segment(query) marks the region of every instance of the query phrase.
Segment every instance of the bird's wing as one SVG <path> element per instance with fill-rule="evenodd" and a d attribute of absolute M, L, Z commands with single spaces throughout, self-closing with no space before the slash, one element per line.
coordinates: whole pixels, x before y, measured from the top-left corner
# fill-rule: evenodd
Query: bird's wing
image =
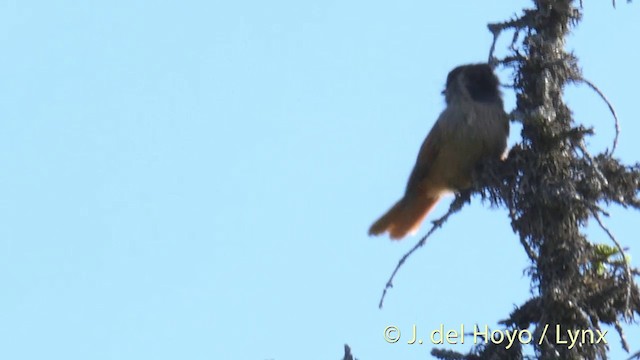
<path fill-rule="evenodd" d="M 419 185 L 422 181 L 429 173 L 430 166 L 438 156 L 444 136 L 440 118 L 434 125 L 425 139 L 421 147 L 414 167 L 412 171 L 407 184 L 406 193 L 409 193 L 418 190 Z"/>

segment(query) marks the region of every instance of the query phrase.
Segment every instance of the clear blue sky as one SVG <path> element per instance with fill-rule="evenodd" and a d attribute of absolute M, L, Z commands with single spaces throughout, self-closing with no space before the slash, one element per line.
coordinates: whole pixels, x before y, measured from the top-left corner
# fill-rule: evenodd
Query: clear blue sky
<path fill-rule="evenodd" d="M 382 310 L 376 308 L 382 288 L 399 258 L 419 237 L 393 243 L 386 238 L 368 238 L 367 227 L 400 196 L 420 144 L 444 105 L 441 92 L 448 71 L 456 65 L 486 60 L 491 39 L 486 23 L 509 18 L 529 2 L 428 1 L 67 1 L 5 1 L 0 4 L 0 169 L 0 359 L 238 359 L 243 360 L 340 359 L 344 342 L 350 344 L 359 359 L 427 359 L 431 345 L 386 344 L 381 334 L 386 326 L 432 328 L 495 324 L 529 296 L 529 279 L 521 274 L 529 264 L 502 209 L 491 209 L 477 201 L 449 221 L 401 270 Z M 636 5 L 619 4 L 615 11 L 608 1 L 587 1 L 584 20 L 567 46 L 578 54 L 586 76 L 604 91 L 617 108 L 622 127 L 618 155 L 629 164 L 640 159 L 637 88 L 640 53 L 633 43 L 640 32 Z M 589 142 L 594 153 L 609 146 L 614 130 L 606 106 L 587 87 L 570 87 L 566 95 L 578 121 L 596 126 L 598 135 Z M 638 264 L 637 226 L 640 213 L 613 208 L 608 224 Z M 640 349 L 639 332 L 633 328 L 627 336 L 634 350 Z M 587 231 L 596 241 L 607 242 L 604 232 L 594 228 Z M 612 332 L 607 338 L 620 358 L 618 337 Z M 504 88 L 507 107 L 513 107 L 513 93 Z M 449 197 L 436 209 L 435 216 L 446 210 Z M 518 127 L 512 127 L 511 144 L 519 139 Z M 452 347 L 465 352 L 469 344 Z"/>

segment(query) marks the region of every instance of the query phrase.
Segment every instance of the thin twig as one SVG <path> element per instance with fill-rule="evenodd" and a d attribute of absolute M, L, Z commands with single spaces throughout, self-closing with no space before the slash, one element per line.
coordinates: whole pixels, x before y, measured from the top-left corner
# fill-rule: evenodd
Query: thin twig
<path fill-rule="evenodd" d="M 493 66 L 497 63 L 502 63 L 502 61 L 496 61 L 494 55 L 496 43 L 502 31 L 507 30 L 505 29 L 513 28 L 515 32 L 512 41 L 511 48 L 513 49 L 516 41 L 517 41 L 520 30 L 526 27 L 529 21 L 528 13 L 525 13 L 522 17 L 518 17 L 512 20 L 506 22 L 500 23 L 496 23 L 488 24 L 488 29 L 493 35 L 493 39 L 489 54 L 488 63 Z"/>
<path fill-rule="evenodd" d="M 514 30 L 514 33 L 510 47 L 511 50 L 517 53 L 517 49 L 515 46 L 515 45 L 519 38 L 519 34 L 521 30 L 522 29 L 518 28 Z"/>
<path fill-rule="evenodd" d="M 584 143 L 584 139 L 579 142 L 578 147 L 581 150 L 583 155 L 589 160 L 590 164 L 593 168 L 602 184 L 604 185 L 608 184 L 608 181 L 602 172 L 597 162 L 593 159 L 592 155 L 588 152 Z M 609 216 L 609 215 L 606 211 L 602 210 L 599 211 L 602 213 L 606 215 L 604 216 Z"/>
<path fill-rule="evenodd" d="M 620 130 L 619 121 L 615 110 L 611 103 L 600 89 L 590 81 L 581 77 L 577 80 L 586 84 L 599 95 L 602 99 L 607 105 L 614 118 L 615 135 L 612 147 L 610 154 L 613 154 L 617 146 Z"/>
<path fill-rule="evenodd" d="M 598 211 L 592 209 L 592 214 L 598 223 L 602 230 L 603 229 L 610 239 L 615 245 L 619 252 L 623 263 L 626 275 L 626 287 L 625 308 L 625 317 L 631 318 L 632 314 L 629 305 L 631 294 L 631 280 L 632 282 L 631 271 L 629 265 L 625 257 L 625 251 L 615 237 L 611 232 L 604 224 L 600 218 Z"/>
<path fill-rule="evenodd" d="M 624 332 L 621 325 L 617 319 L 616 318 L 615 327 L 615 328 L 618 333 L 620 337 L 621 344 L 624 350 L 628 353 L 630 352 L 629 346 L 625 337 Z"/>
<path fill-rule="evenodd" d="M 343 360 L 356 360 L 358 359 L 354 359 L 354 357 L 351 352 L 351 350 L 348 344 L 345 344 L 344 347 L 345 354 L 344 355 Z"/>
<path fill-rule="evenodd" d="M 640 351 L 638 352 L 637 352 L 627 359 L 628 360 L 640 359 Z"/>
<path fill-rule="evenodd" d="M 489 30 L 492 32 L 493 36 L 493 40 L 490 49 L 490 51 L 488 59 L 488 64 L 492 66 L 493 66 L 495 62 L 494 59 L 493 53 L 494 53 L 497 40 L 501 31 L 501 29 L 489 27 Z"/>
<path fill-rule="evenodd" d="M 499 23 L 494 23 L 488 24 L 488 28 L 492 33 L 496 31 L 500 32 L 500 31 L 511 28 L 521 29 L 525 28 L 529 28 L 532 18 L 535 14 L 534 12 L 525 10 L 525 13 L 521 16 L 511 20 Z"/>
<path fill-rule="evenodd" d="M 464 203 L 469 201 L 470 197 L 470 191 L 462 194 L 457 194 L 455 199 L 453 200 L 447 213 L 440 218 L 433 221 L 432 226 L 425 236 L 423 236 L 419 242 L 414 245 L 414 247 L 402 256 L 387 282 L 383 291 L 379 304 L 380 310 L 383 306 L 383 303 L 388 290 L 393 287 L 393 281 L 397 273 L 406 260 L 410 256 L 419 248 L 423 246 L 430 235 L 435 232 L 436 229 L 440 227 L 445 223 L 449 216 L 458 211 L 463 207 Z"/>

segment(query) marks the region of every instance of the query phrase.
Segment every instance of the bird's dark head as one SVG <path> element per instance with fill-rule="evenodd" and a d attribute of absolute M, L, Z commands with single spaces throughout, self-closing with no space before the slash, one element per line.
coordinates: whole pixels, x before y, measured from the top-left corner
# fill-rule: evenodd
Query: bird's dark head
<path fill-rule="evenodd" d="M 457 99 L 462 99 L 466 98 L 477 102 L 490 103 L 501 102 L 499 87 L 499 81 L 492 69 L 488 64 L 473 64 L 458 66 L 449 72 L 447 79 L 446 87 L 444 92 L 447 104 Z"/>

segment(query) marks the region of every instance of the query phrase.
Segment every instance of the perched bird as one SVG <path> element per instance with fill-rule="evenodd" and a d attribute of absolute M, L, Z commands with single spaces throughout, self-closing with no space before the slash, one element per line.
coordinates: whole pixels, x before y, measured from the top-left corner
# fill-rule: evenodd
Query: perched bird
<path fill-rule="evenodd" d="M 388 232 L 392 239 L 400 239 L 417 231 L 421 223 L 444 193 L 468 189 L 472 184 L 472 175 L 476 168 L 484 159 L 491 158 L 499 159 L 504 154 L 509 130 L 508 117 L 504 111 L 499 86 L 499 81 L 488 64 L 471 64 L 457 67 L 449 72 L 444 92 L 446 106 L 422 144 L 414 167 L 409 178 L 404 195 L 391 209 L 373 224 L 369 231 L 369 235 L 377 235 Z"/>

